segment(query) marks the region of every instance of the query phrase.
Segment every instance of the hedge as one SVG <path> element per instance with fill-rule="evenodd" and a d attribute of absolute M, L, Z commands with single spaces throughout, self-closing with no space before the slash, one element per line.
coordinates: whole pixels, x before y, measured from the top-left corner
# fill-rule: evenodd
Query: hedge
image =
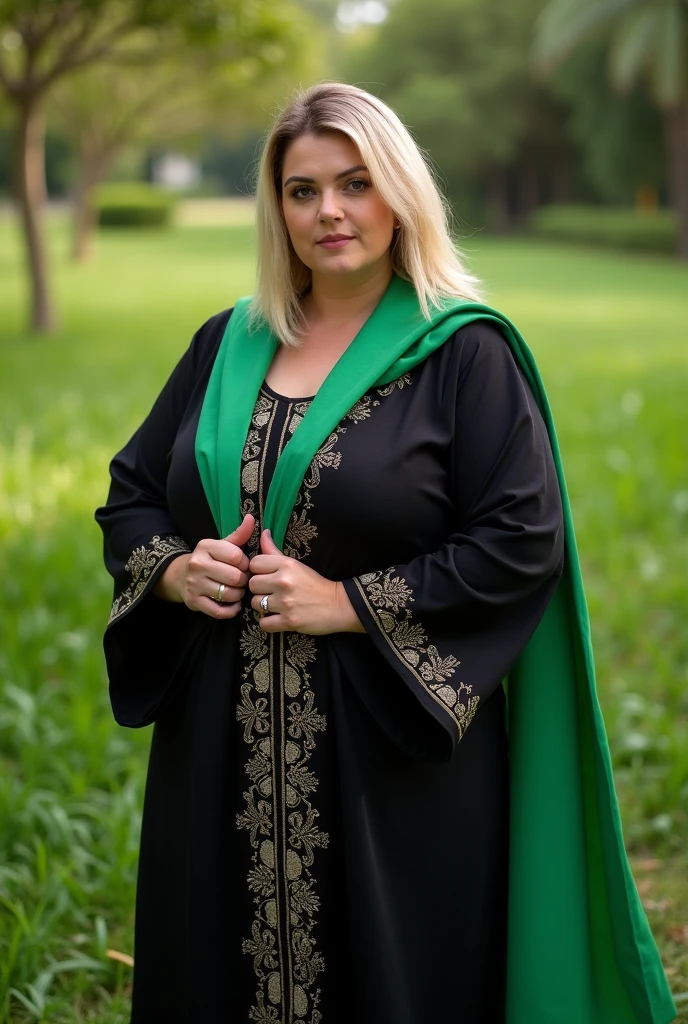
<path fill-rule="evenodd" d="M 175 201 L 171 195 L 144 183 L 108 183 L 101 186 L 96 193 L 96 205 L 99 225 L 107 227 L 157 227 L 168 226 L 171 222 Z"/>
<path fill-rule="evenodd" d="M 663 210 L 648 212 L 639 212 L 632 208 L 593 206 L 575 206 L 553 205 L 540 208 L 531 216 L 529 227 L 534 234 L 546 238 L 620 249 L 670 254 L 676 252 L 678 232 L 677 220 L 673 211 Z"/>

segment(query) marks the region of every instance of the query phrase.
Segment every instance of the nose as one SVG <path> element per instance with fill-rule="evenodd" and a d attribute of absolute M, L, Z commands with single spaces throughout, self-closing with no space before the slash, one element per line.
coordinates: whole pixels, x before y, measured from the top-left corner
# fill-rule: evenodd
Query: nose
<path fill-rule="evenodd" d="M 341 220 L 343 216 L 337 190 L 324 189 L 321 195 L 321 200 L 319 214 L 321 220 Z"/>

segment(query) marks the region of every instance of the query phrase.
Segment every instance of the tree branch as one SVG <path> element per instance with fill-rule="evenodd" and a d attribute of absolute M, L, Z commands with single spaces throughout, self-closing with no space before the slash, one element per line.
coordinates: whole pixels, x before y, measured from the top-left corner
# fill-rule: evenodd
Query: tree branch
<path fill-rule="evenodd" d="M 60 52 L 53 63 L 53 67 L 46 71 L 40 79 L 40 89 L 44 91 L 65 73 L 87 66 L 106 56 L 115 44 L 138 27 L 134 15 L 123 19 L 111 29 L 95 44 L 88 48 L 89 36 L 93 31 L 94 20 L 87 20 L 73 37 L 64 44 Z M 86 47 L 80 54 L 80 46 Z"/>

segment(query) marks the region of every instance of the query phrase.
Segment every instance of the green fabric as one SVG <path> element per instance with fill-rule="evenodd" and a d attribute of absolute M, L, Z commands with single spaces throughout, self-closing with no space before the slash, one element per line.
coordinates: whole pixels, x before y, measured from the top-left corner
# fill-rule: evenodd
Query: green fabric
<path fill-rule="evenodd" d="M 265 504 L 264 525 L 281 548 L 295 499 L 313 456 L 346 413 L 369 388 L 383 385 L 415 367 L 462 326 L 478 319 L 490 320 L 503 334 L 531 386 L 548 428 L 559 478 L 565 517 L 566 553 L 564 576 L 537 630 L 506 681 L 511 782 L 510 886 L 507 1024 L 668 1024 L 676 1013 L 661 961 L 634 883 L 625 852 L 605 728 L 596 693 L 588 614 L 561 460 L 549 404 L 533 357 L 513 323 L 490 306 L 449 299 L 429 322 L 423 318 L 413 286 L 395 275 L 371 316 L 325 380 L 278 461 Z M 241 457 L 256 398 L 279 343 L 267 327 L 247 332 L 248 297 L 238 301 L 228 324 L 209 383 L 197 432 L 196 457 L 204 488 L 221 537 L 239 526 Z M 457 1021 L 460 1017 L 460 998 L 457 994 Z"/>

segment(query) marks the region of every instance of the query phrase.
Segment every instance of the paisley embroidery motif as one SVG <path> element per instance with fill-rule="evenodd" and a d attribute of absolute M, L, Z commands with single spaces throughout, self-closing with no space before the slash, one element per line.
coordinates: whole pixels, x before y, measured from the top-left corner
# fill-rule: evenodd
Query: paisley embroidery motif
<path fill-rule="evenodd" d="M 421 684 L 452 716 L 457 726 L 460 740 L 475 714 L 480 700 L 478 695 L 471 696 L 472 686 L 463 683 L 453 684 L 449 682 L 460 662 L 454 655 L 442 657 L 435 645 L 429 644 L 427 635 L 421 624 L 414 621 L 407 604 L 413 601 L 412 591 L 393 566 L 386 570 L 368 573 L 353 578 L 387 642 L 396 655 Z"/>
<path fill-rule="evenodd" d="M 190 548 L 180 537 L 170 536 L 163 539 L 157 535 L 151 539 L 149 544 L 136 548 L 131 554 L 124 568 L 131 576 L 131 582 L 127 588 L 114 599 L 108 621 L 108 626 L 131 610 L 145 593 L 149 583 L 161 564 L 181 554 L 190 552 Z"/>

